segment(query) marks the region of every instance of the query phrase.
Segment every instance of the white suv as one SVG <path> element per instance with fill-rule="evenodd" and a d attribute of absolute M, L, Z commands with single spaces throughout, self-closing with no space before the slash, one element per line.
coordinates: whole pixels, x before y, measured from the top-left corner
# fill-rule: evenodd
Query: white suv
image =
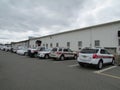
<path fill-rule="evenodd" d="M 93 49 L 88 48 L 82 49 L 79 54 L 79 58 L 78 56 L 77 60 L 81 67 L 82 66 L 83 68 L 84 64 L 89 64 L 96 65 L 98 69 L 102 69 L 104 63 L 105 64 L 110 63 L 114 65 L 115 64 L 115 60 L 114 55 L 110 54 L 107 50 L 103 49 L 91 48 Z"/>
<path fill-rule="evenodd" d="M 67 58 L 72 58 L 77 59 L 77 53 L 72 51 L 71 49 L 67 48 L 55 47 L 57 48 L 54 48 L 51 50 L 50 57 L 54 59 L 63 60 L 65 60 Z"/>

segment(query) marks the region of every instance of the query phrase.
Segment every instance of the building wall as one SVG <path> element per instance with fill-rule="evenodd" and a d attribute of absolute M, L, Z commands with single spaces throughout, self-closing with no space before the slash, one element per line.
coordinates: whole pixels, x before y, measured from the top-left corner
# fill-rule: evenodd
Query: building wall
<path fill-rule="evenodd" d="M 28 39 L 27 41 L 17 42 L 15 42 L 11 44 L 13 48 L 16 48 L 20 46 L 26 47 L 30 46 L 29 45 Z"/>
<path fill-rule="evenodd" d="M 29 42 L 29 47 L 31 48 L 35 48 L 36 44 L 35 43 L 37 39 L 30 39 Z"/>
<path fill-rule="evenodd" d="M 98 47 L 104 47 L 108 49 L 113 49 L 118 53 L 120 53 L 119 50 L 120 47 L 118 45 L 118 36 L 117 34 L 119 29 L 120 31 L 120 22 L 116 23 L 115 23 L 99 26 L 95 27 L 91 27 L 86 29 L 81 30 L 81 29 L 78 31 L 76 31 L 65 33 L 54 35 L 43 37 L 38 38 L 40 39 L 34 39 L 30 40 L 30 46 L 36 46 L 35 43 L 36 40 L 40 40 L 42 41 L 42 45 L 45 45 L 45 47 L 47 43 L 48 44 L 48 48 L 51 48 L 50 45 L 52 42 L 52 46 L 55 47 L 56 47 L 56 43 L 59 43 L 59 46 L 62 47 L 67 47 L 67 42 L 70 42 L 70 48 L 73 50 L 77 51 L 80 49 L 78 48 L 91 47 L 89 46 L 94 47 L 95 45 L 95 40 L 99 40 L 100 42 L 100 46 Z M 78 41 L 82 41 L 82 47 L 78 47 Z"/>

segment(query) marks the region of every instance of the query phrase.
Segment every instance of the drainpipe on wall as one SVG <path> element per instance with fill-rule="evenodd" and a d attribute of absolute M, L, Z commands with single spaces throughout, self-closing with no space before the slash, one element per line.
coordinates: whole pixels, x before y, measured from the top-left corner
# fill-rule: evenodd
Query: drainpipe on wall
<path fill-rule="evenodd" d="M 92 49 L 92 29 L 90 27 L 90 46 Z"/>

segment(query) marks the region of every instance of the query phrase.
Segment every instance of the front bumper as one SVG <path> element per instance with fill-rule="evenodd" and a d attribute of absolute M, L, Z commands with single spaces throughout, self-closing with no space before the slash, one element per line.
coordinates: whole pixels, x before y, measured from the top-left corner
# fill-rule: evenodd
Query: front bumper
<path fill-rule="evenodd" d="M 43 58 L 45 57 L 45 54 L 38 54 L 38 57 Z"/>

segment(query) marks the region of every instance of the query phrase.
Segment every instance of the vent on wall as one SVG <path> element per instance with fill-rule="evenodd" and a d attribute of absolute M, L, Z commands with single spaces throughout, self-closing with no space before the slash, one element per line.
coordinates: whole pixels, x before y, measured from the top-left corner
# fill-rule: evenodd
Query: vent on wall
<path fill-rule="evenodd" d="M 118 31 L 118 37 L 120 37 L 120 31 Z"/>

